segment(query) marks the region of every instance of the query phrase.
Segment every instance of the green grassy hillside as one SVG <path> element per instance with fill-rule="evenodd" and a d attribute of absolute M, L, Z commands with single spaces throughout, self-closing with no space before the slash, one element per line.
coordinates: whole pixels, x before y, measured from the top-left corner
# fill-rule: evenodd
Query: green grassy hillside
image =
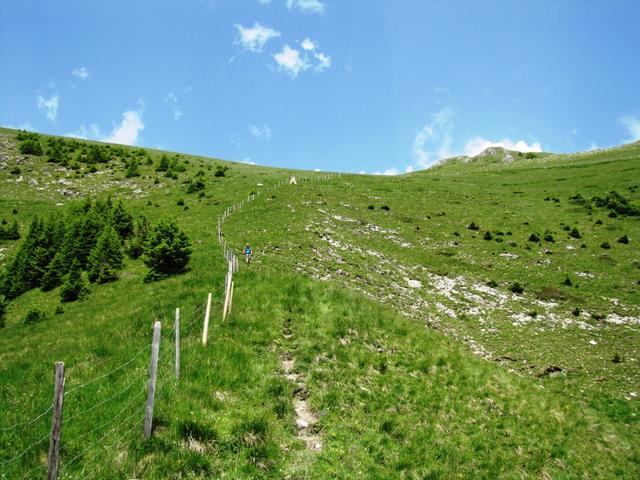
<path fill-rule="evenodd" d="M 0 461 L 0 478 L 40 478 L 45 475 L 50 415 L 43 413 L 51 403 L 54 360 L 66 362 L 65 422 L 62 431 L 61 478 L 636 478 L 640 474 L 638 341 L 640 285 L 639 219 L 605 196 L 613 190 L 637 207 L 640 149 L 637 144 L 602 152 L 521 158 L 515 153 L 498 151 L 478 159 L 451 161 L 431 170 L 401 177 L 337 176 L 272 169 L 184 155 L 168 157 L 185 167 L 171 178 L 156 170 L 163 152 L 120 147 L 109 151 L 108 162 L 86 163 L 72 156 L 66 167 L 20 152 L 14 131 L 0 130 L 0 217 L 18 221 L 23 235 L 32 216 L 66 209 L 71 202 L 111 195 L 152 221 L 166 214 L 175 217 L 194 243 L 188 272 L 145 285 L 142 261 L 128 260 L 118 282 L 95 286 L 83 301 L 60 305 L 58 292 L 31 291 L 10 302 L 0 340 Z M 222 228 L 228 245 L 239 252 L 247 241 L 254 246 L 255 261 L 236 274 L 233 312 L 227 322 L 221 322 L 222 294 L 226 266 L 214 234 L 219 216 L 229 206 L 254 192 L 258 198 L 230 217 Z M 164 322 L 154 436 L 143 442 L 142 429 L 151 326 L 156 319 Z M 173 377 L 173 317 L 176 306 L 183 310 L 182 378 Z M 214 293 L 209 346 L 199 344 L 207 292 Z M 22 319 L 35 306 L 48 314 L 43 322 L 26 326 Z M 20 241 L 2 241 L 3 264 L 9 259 Z M 310 181 L 274 187 L 292 174 Z M 139 176 L 125 177 L 136 157 Z M 186 193 L 197 178 L 204 189 Z M 303 408 L 312 424 L 300 425 Z M 511 291 L 517 281 L 523 292 Z M 616 241 L 626 234 L 629 244 Z"/>

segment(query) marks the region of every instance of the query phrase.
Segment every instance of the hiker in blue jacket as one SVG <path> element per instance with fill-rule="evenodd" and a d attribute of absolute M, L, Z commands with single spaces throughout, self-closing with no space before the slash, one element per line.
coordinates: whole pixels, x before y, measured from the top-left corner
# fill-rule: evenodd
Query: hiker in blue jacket
<path fill-rule="evenodd" d="M 252 250 L 249 244 L 248 242 L 244 250 L 244 253 L 247 265 L 249 263 L 252 256 Z"/>

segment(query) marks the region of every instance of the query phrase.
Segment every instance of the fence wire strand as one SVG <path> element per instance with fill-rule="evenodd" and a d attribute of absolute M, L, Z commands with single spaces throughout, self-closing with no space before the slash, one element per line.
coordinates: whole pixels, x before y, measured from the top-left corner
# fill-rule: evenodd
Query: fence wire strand
<path fill-rule="evenodd" d="M 111 371 L 99 376 L 94 379 L 87 382 L 83 384 L 75 386 L 75 387 L 65 392 L 64 396 L 66 397 L 72 393 L 80 389 L 84 388 L 97 382 L 113 374 L 129 365 L 147 349 L 151 347 L 148 344 L 143 347 L 132 357 L 127 361 L 123 363 Z"/>
<path fill-rule="evenodd" d="M 47 409 L 35 417 L 29 420 L 17 423 L 10 427 L 0 428 L 0 432 L 6 432 L 11 431 L 22 426 L 27 426 L 35 422 L 51 411 L 54 408 L 52 403 Z"/>

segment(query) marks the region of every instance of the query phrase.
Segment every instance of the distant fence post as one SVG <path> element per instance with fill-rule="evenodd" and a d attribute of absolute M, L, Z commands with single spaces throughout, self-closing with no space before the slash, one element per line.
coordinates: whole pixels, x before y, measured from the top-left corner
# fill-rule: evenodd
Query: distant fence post
<path fill-rule="evenodd" d="M 230 314 L 231 313 L 233 298 L 234 283 L 232 279 L 231 284 L 229 300 L 228 314 Z"/>
<path fill-rule="evenodd" d="M 208 297 L 207 302 L 204 322 L 202 338 L 202 343 L 203 345 L 207 345 L 208 339 L 208 333 L 210 313 L 211 306 L 212 294 L 208 292 Z"/>
<path fill-rule="evenodd" d="M 179 380 L 180 376 L 180 308 L 176 308 L 175 317 L 175 371 L 176 379 Z"/>
<path fill-rule="evenodd" d="M 50 444 L 48 458 L 48 480 L 57 480 L 58 476 L 59 460 L 60 438 L 62 421 L 64 397 L 64 386 L 65 382 L 64 375 L 64 362 L 55 362 L 55 381 L 54 388 L 53 411 Z"/>
<path fill-rule="evenodd" d="M 151 436 L 152 430 L 153 414 L 155 391 L 157 376 L 157 368 L 161 329 L 161 322 L 156 321 L 154 325 L 151 354 L 150 371 L 150 375 L 148 396 L 145 410 L 144 427 L 144 438 L 148 440 Z"/>

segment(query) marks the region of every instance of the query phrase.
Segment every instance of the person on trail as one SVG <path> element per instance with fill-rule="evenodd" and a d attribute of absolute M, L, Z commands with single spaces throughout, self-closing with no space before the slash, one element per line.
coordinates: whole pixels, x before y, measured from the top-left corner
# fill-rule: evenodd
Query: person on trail
<path fill-rule="evenodd" d="M 252 250 L 249 244 L 248 242 L 244 250 L 244 253 L 247 265 L 249 263 L 252 256 Z"/>

